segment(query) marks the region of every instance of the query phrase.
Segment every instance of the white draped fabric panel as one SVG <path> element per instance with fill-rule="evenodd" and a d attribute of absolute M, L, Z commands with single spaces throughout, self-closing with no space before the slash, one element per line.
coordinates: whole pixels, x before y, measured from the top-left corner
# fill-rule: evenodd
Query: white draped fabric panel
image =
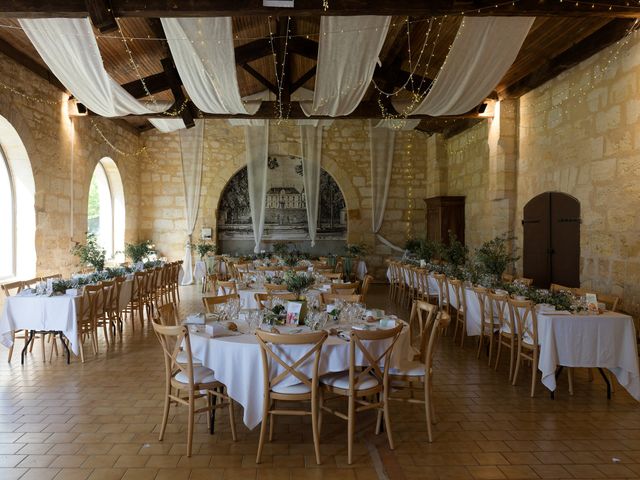
<path fill-rule="evenodd" d="M 381 119 L 375 126 L 375 128 L 388 128 L 398 130 L 413 130 L 418 126 L 421 121 L 420 119 L 393 118 L 392 118 L 388 119 Z"/>
<path fill-rule="evenodd" d="M 164 133 L 168 133 L 176 131 L 182 129 L 186 128 L 184 121 L 180 118 L 170 118 L 166 119 L 150 119 L 149 121 L 153 124 L 155 128 Z"/>
<path fill-rule="evenodd" d="M 312 105 L 300 104 L 306 116 L 316 115 L 341 116 L 351 114 L 360 103 L 370 84 L 378 59 L 379 54 L 386 37 L 391 17 L 385 16 L 322 16 L 320 26 L 320 36 L 314 94 Z"/>
<path fill-rule="evenodd" d="M 491 92 L 504 76 L 515 60 L 535 18 L 527 17 L 465 17 L 446 60 L 424 100 L 410 113 L 435 116 L 464 114 L 480 104 Z"/>
<path fill-rule="evenodd" d="M 315 246 L 318 218 L 322 147 L 323 127 L 307 126 L 300 126 L 300 131 L 302 150 L 303 181 L 304 185 L 309 235 L 311 240 L 311 246 Z"/>
<path fill-rule="evenodd" d="M 137 100 L 108 75 L 104 67 L 92 26 L 88 18 L 48 18 L 46 19 L 23 19 L 19 20 L 21 26 L 46 64 L 62 84 L 82 103 L 90 110 L 104 117 L 115 117 L 133 114 L 148 114 L 157 113 L 168 108 L 166 103 L 149 104 Z"/>
<path fill-rule="evenodd" d="M 182 285 L 188 285 L 193 283 L 193 270 L 191 250 L 191 246 L 192 234 L 197 220 L 200 200 L 201 185 L 203 165 L 204 129 L 205 122 L 202 120 L 196 120 L 196 124 L 193 128 L 180 130 L 179 136 L 181 152 L 185 205 L 186 232 L 188 239 L 186 246 L 183 267 Z"/>
<path fill-rule="evenodd" d="M 226 17 L 209 18 L 162 18 L 161 20 L 176 67 L 191 99 L 198 108 L 205 112 L 219 114 L 253 114 L 260 106 L 259 102 L 252 106 L 249 111 L 240 96 L 237 78 L 231 17 Z"/>
<path fill-rule="evenodd" d="M 266 121 L 264 126 L 245 126 L 245 142 L 250 206 L 254 238 L 255 243 L 254 252 L 259 253 L 261 249 L 261 242 L 264 229 L 267 183 L 268 159 L 269 131 L 269 125 Z"/>
<path fill-rule="evenodd" d="M 378 233 L 382 225 L 386 206 L 393 164 L 393 157 L 395 142 L 396 129 L 384 128 L 379 128 L 374 126 L 374 121 L 369 120 L 369 133 L 371 157 L 372 193 L 372 233 Z"/>

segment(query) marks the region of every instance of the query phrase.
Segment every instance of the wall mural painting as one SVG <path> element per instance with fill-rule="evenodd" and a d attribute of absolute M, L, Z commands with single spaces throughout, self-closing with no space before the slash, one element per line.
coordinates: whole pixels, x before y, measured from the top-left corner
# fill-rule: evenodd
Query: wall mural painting
<path fill-rule="evenodd" d="M 290 242 L 301 250 L 311 251 L 306 210 L 306 200 L 303 182 L 302 159 L 297 156 L 269 155 L 268 162 L 265 227 L 263 242 L 266 247 L 275 242 Z M 244 253 L 253 251 L 253 235 L 249 200 L 247 167 L 243 167 L 228 182 L 221 196 L 218 212 L 218 245 L 223 253 Z M 319 223 L 316 236 L 316 247 L 313 251 L 319 253 L 326 253 L 337 247 L 341 252 L 346 241 L 347 227 L 345 202 L 342 192 L 332 176 L 322 169 L 320 183 Z"/>

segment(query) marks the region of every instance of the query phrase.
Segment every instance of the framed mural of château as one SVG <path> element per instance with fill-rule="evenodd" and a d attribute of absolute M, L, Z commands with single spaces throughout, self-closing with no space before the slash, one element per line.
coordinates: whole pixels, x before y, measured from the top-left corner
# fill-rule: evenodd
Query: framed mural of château
<path fill-rule="evenodd" d="M 347 215 L 344 197 L 338 185 L 331 175 L 323 169 L 321 169 L 318 224 L 315 247 L 311 249 L 308 228 L 306 208 L 306 199 L 303 182 L 302 159 L 297 156 L 270 155 L 268 161 L 265 225 L 263 240 L 264 247 L 269 251 L 269 244 L 282 241 L 292 243 L 298 250 L 321 254 L 338 251 L 342 251 L 346 243 L 347 227 Z M 254 244 L 249 199 L 247 169 L 246 165 L 230 179 L 222 193 L 218 207 L 217 230 L 217 244 L 223 253 L 253 253 Z"/>

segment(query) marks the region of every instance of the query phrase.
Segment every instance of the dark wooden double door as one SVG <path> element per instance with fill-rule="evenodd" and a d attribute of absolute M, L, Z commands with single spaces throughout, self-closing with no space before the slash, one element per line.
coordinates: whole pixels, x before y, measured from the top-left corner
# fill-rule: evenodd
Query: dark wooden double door
<path fill-rule="evenodd" d="M 580 205 L 577 199 L 569 195 L 559 192 L 546 192 L 535 197 L 525 205 L 523 213 L 524 218 L 522 222 L 524 231 L 523 246 L 523 276 L 532 279 L 534 285 L 543 288 L 548 288 L 551 283 L 559 284 L 570 287 L 579 287 L 580 253 Z"/>

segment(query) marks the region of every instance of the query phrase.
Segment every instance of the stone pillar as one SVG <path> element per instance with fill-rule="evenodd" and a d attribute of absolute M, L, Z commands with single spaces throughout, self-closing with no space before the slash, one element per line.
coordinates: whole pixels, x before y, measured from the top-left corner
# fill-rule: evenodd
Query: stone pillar
<path fill-rule="evenodd" d="M 490 224 L 494 236 L 513 231 L 517 215 L 516 209 L 517 201 L 518 120 L 518 100 L 513 99 L 501 100 L 496 104 L 494 117 L 490 124 L 488 140 L 489 146 L 489 198 L 492 202 Z"/>

